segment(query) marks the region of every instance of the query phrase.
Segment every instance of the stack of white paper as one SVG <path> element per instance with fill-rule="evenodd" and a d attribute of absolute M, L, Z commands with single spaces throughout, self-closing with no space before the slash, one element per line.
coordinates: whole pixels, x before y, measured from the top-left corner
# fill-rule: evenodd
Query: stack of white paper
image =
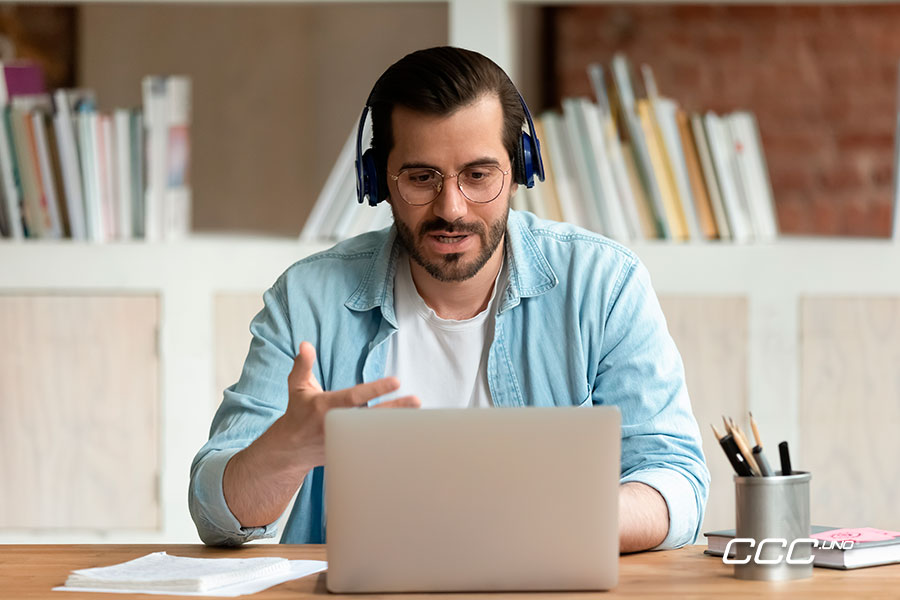
<path fill-rule="evenodd" d="M 235 584 L 286 574 L 291 570 L 288 559 L 273 557 L 234 559 L 225 558 L 221 559 L 194 558 L 171 556 L 164 552 L 158 552 L 114 566 L 74 570 L 65 583 L 65 588 L 79 588 L 158 591 L 163 592 L 202 592 Z"/>

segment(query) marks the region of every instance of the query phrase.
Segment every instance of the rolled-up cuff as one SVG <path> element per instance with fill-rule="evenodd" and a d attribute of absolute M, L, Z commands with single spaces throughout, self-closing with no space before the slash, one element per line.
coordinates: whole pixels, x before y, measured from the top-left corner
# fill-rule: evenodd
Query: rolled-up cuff
<path fill-rule="evenodd" d="M 637 482 L 643 483 L 657 490 L 664 499 L 668 507 L 669 527 L 666 539 L 652 550 L 674 549 L 693 542 L 696 537 L 699 526 L 699 518 L 696 493 L 690 481 L 681 473 L 673 469 L 666 469 L 656 468 L 636 471 L 621 479 L 619 483 Z"/>
<path fill-rule="evenodd" d="M 200 537 L 205 544 L 218 546 L 222 545 L 235 546 L 257 539 L 274 537 L 277 532 L 277 523 L 272 523 L 263 527 L 243 527 L 231 511 L 225 499 L 222 485 L 225 468 L 229 460 L 241 449 L 227 449 L 213 452 L 204 457 L 195 469 L 192 477 L 189 507 Z"/>

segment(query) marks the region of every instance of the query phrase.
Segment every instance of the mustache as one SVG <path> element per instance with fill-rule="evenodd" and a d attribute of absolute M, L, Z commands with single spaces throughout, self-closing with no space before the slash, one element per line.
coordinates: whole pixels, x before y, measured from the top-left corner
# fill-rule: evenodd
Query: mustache
<path fill-rule="evenodd" d="M 459 221 L 449 222 L 439 217 L 422 223 L 419 228 L 419 235 L 423 236 L 433 231 L 443 231 L 449 233 L 471 233 L 481 235 L 484 233 L 484 226 L 478 223 L 466 223 Z"/>

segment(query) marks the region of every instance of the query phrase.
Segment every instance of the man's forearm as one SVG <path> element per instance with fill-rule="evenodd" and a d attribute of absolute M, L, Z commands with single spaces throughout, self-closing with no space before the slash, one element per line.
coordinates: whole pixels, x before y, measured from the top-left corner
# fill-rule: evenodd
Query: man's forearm
<path fill-rule="evenodd" d="M 296 457 L 285 451 L 279 440 L 278 428 L 282 425 L 277 421 L 248 447 L 232 457 L 225 469 L 222 483 L 224 496 L 228 507 L 243 527 L 265 526 L 277 520 L 284 511 L 310 469 L 297 463 Z"/>
<path fill-rule="evenodd" d="M 667 537 L 669 525 L 669 517 L 667 504 L 657 490 L 645 484 L 637 482 L 628 482 L 619 487 L 619 536 L 621 553 L 636 552 L 656 547 Z"/>

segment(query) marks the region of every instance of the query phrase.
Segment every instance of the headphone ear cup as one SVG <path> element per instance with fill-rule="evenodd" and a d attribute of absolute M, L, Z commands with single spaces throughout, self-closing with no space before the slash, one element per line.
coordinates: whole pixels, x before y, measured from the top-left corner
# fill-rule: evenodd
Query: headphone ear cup
<path fill-rule="evenodd" d="M 363 188 L 363 194 L 368 196 L 368 204 L 375 207 L 382 199 L 379 195 L 379 185 L 380 183 L 376 167 L 374 153 L 370 147 L 362 156 Z"/>
<path fill-rule="evenodd" d="M 525 148 L 525 140 L 526 134 L 523 133 L 522 137 L 519 140 L 516 149 L 516 154 L 513 166 L 514 182 L 520 184 L 526 184 L 526 174 L 525 169 L 526 165 Z"/>
<path fill-rule="evenodd" d="M 523 132 L 520 141 L 518 151 L 520 158 L 518 162 L 521 166 L 519 167 L 520 177 L 517 177 L 517 183 L 524 185 L 528 188 L 532 188 L 534 184 L 534 174 L 533 157 L 534 155 L 532 139 L 528 133 Z"/>

